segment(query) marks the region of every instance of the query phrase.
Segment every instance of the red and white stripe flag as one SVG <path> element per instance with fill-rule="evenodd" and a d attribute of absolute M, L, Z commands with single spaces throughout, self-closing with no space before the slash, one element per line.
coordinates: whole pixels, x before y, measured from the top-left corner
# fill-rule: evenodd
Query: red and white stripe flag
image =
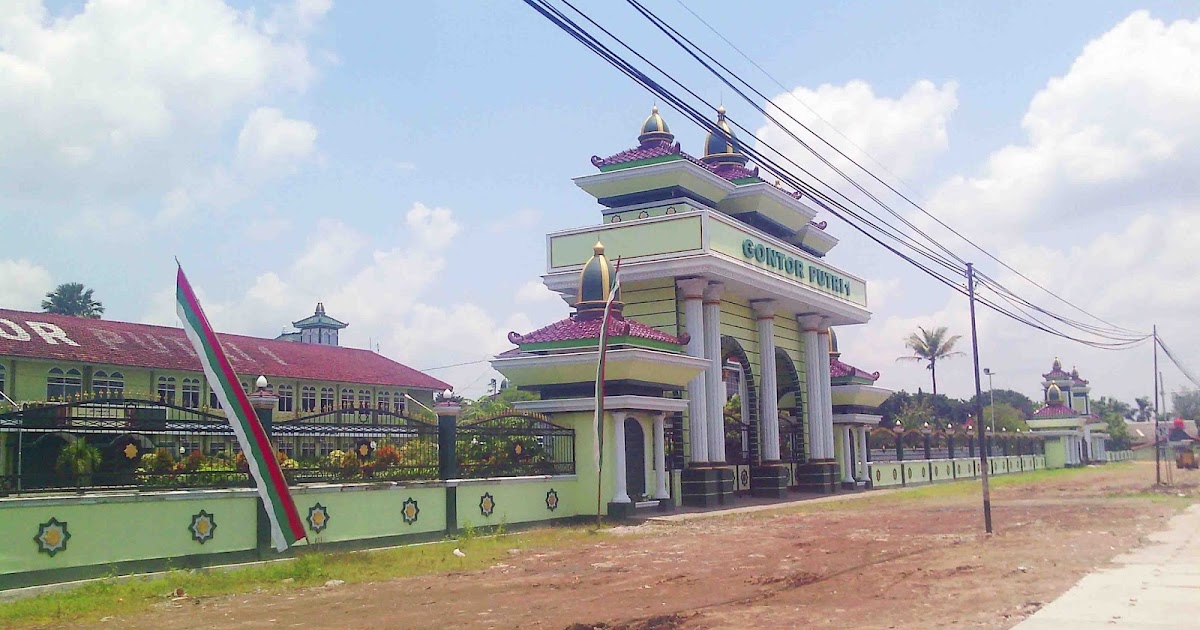
<path fill-rule="evenodd" d="M 201 307 L 181 267 L 177 274 L 177 311 L 185 332 L 192 343 L 200 360 L 212 391 L 220 403 L 236 435 L 270 522 L 272 545 L 281 552 L 300 539 L 306 537 L 304 527 L 289 491 L 286 480 L 275 456 L 275 452 L 252 406 Z"/>

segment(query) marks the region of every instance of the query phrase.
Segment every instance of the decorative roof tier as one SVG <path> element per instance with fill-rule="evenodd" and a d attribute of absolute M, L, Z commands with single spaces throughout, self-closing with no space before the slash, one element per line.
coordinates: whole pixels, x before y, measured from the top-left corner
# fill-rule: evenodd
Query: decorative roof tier
<path fill-rule="evenodd" d="M 1042 375 L 1046 380 L 1062 380 L 1071 379 L 1072 375 L 1067 373 L 1062 369 L 1062 365 L 1060 359 L 1056 357 L 1052 365 L 1051 371 Z"/>
<path fill-rule="evenodd" d="M 1047 390 L 1047 404 L 1043 407 L 1034 412 L 1033 417 L 1038 418 L 1072 418 L 1082 416 L 1079 412 L 1065 404 L 1061 390 L 1057 385 L 1052 383 Z M 1061 363 L 1056 359 L 1054 365 L 1061 372 Z"/>
<path fill-rule="evenodd" d="M 293 326 L 301 329 L 313 327 L 320 327 L 340 329 L 348 327 L 348 324 L 327 316 L 322 302 L 318 302 L 315 311 L 313 315 L 298 321 L 293 322 Z"/>
<path fill-rule="evenodd" d="M 747 159 L 740 151 L 740 147 L 725 117 L 724 108 L 719 108 L 717 124 L 722 133 L 709 133 L 706 142 L 705 157 L 699 159 L 682 151 L 656 105 L 641 127 L 638 146 L 607 157 L 592 156 L 591 163 L 603 172 L 675 160 L 687 160 L 723 178 L 738 184 L 762 182 L 757 167 L 750 169 L 745 166 Z"/>
<path fill-rule="evenodd" d="M 598 241 L 594 246 L 593 255 L 585 264 L 580 273 L 574 315 L 524 335 L 511 331 L 508 336 L 509 341 L 520 346 L 523 351 L 583 347 L 598 344 L 607 303 L 612 299 L 612 308 L 608 315 L 608 333 L 610 342 L 619 345 L 667 346 L 667 349 L 677 351 L 691 339 L 687 334 L 677 337 L 624 317 L 619 287 L 614 287 L 615 269 L 604 253 L 604 245 Z"/>
<path fill-rule="evenodd" d="M 863 379 L 868 380 L 873 383 L 880 378 L 880 372 L 869 373 L 861 369 L 843 362 L 838 359 L 831 356 L 830 361 L 830 372 L 831 380 L 840 378 Z"/>
<path fill-rule="evenodd" d="M 1075 385 L 1088 385 L 1089 381 L 1081 378 L 1077 369 L 1074 366 L 1070 374 L 1070 375 L 1073 380 Z"/>

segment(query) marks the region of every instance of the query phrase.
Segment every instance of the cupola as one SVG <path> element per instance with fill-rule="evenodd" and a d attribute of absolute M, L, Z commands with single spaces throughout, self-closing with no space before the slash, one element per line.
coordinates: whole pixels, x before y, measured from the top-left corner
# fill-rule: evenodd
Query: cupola
<path fill-rule="evenodd" d="M 620 302 L 619 287 L 614 287 L 615 275 L 615 270 L 612 264 L 605 255 L 605 249 L 603 244 L 597 241 L 593 248 L 593 256 L 586 262 L 581 271 L 576 296 L 576 313 L 581 314 L 591 311 L 595 311 L 598 318 L 615 288 L 616 292 L 613 305 L 614 312 L 620 312 L 624 305 Z"/>
<path fill-rule="evenodd" d="M 716 126 L 718 130 L 710 132 L 706 139 L 703 161 L 711 166 L 716 166 L 724 164 L 733 164 L 743 166 L 747 163 L 747 157 L 741 153 L 741 148 L 731 127 L 726 118 L 726 109 L 721 105 L 717 110 L 717 117 Z"/>
<path fill-rule="evenodd" d="M 669 144 L 674 141 L 674 136 L 661 115 L 657 106 L 653 106 L 651 114 L 645 119 L 638 137 L 639 142 L 643 147 L 663 143 Z"/>

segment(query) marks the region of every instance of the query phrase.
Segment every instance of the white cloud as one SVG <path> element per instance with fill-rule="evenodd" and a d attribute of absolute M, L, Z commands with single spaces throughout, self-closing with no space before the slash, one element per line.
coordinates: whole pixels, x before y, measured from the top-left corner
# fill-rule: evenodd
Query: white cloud
<path fill-rule="evenodd" d="M 1200 111 L 1200 81 L 1193 80 L 1200 65 L 1200 20 L 1164 23 L 1139 10 L 1086 46 L 1065 75 L 1051 79 L 1032 99 L 1022 122 L 1026 141 L 996 149 L 978 174 L 954 177 L 939 188 L 930 203 L 935 213 L 968 230 L 971 235 L 993 245 L 1020 236 L 1027 228 L 1048 232 L 1067 221 L 1083 221 L 1094 224 L 1118 218 L 1121 212 L 1200 197 L 1200 181 L 1194 175 L 1200 168 L 1200 129 L 1194 112 Z"/>
<path fill-rule="evenodd" d="M 255 276 L 252 283 L 224 299 L 211 299 L 203 292 L 204 278 L 192 278 L 208 316 L 218 330 L 272 336 L 288 323 L 311 311 L 317 301 L 323 301 L 329 314 L 351 324 L 341 335 L 342 345 L 364 348 L 378 342 L 382 353 L 416 369 L 472 361 L 478 362 L 434 374 L 471 394 L 479 395 L 488 378 L 476 378 L 491 369 L 483 359 L 510 347 L 506 334 L 511 330 L 532 330 L 530 318 L 518 310 L 500 314 L 466 301 L 443 307 L 428 303 L 428 293 L 450 264 L 473 264 L 450 256 L 460 227 L 451 209 L 415 204 L 405 213 L 403 223 L 368 235 L 332 218 L 320 221 L 316 233 L 290 265 L 281 265 L 282 271 L 264 271 Z M 171 294 L 166 291 L 155 295 L 143 321 L 176 325 Z"/>
<path fill-rule="evenodd" d="M 237 145 L 237 162 L 240 167 L 251 173 L 273 176 L 292 174 L 303 161 L 314 155 L 317 130 L 313 124 L 300 120 L 286 118 L 280 110 L 267 107 L 260 107 L 253 111 L 247 118 L 238 136 Z"/>
<path fill-rule="evenodd" d="M 931 204 L 936 213 L 1063 298 L 1120 325 L 1148 332 L 1153 323 L 1181 359 L 1196 364 L 1200 351 L 1200 333 L 1192 320 L 1200 308 L 1200 259 L 1195 254 L 1195 236 L 1200 233 L 1200 192 L 1195 175 L 1200 166 L 1200 82 L 1180 80 L 1200 67 L 1200 20 L 1164 23 L 1138 11 L 1086 46 L 1064 76 L 1053 78 L 1032 99 L 1022 121 L 1026 141 L 995 149 L 977 174 L 955 176 L 939 188 Z M 1097 349 L 1037 332 L 981 308 L 979 312 L 981 362 L 999 373 L 995 385 L 1039 396 L 1040 378 L 1056 355 L 1091 381 L 1093 396 L 1117 396 L 1127 401 L 1152 394 L 1151 350 L 1148 343 L 1134 350 L 1116 352 Z M 918 315 L 902 314 L 890 304 L 867 326 L 843 334 L 847 361 L 883 371 L 882 385 L 898 388 L 930 387 L 927 370 L 893 361 L 903 353 L 902 339 L 919 325 L 944 325 L 965 336 L 960 349 L 969 352 L 969 324 L 965 299 L 955 296 Z M 969 356 L 947 362 L 939 368 L 939 390 L 954 396 L 968 397 L 974 389 Z M 994 271 L 992 275 L 1037 303 L 1074 319 L 1097 323 L 1009 273 Z M 1170 388 L 1184 381 L 1164 357 L 1160 362 Z"/>
<path fill-rule="evenodd" d="M 0 260 L 0 306 L 13 309 L 35 311 L 40 310 L 41 299 L 55 287 L 49 271 L 25 259 Z"/>
<path fill-rule="evenodd" d="M 300 29 L 273 32 L 251 10 L 237 11 L 219 0 L 93 0 L 75 11 L 51 10 L 33 0 L 0 3 L 0 178 L 0 194 L 54 206 L 90 207 L 102 215 L 115 207 L 130 207 L 152 218 L 158 211 L 136 206 L 168 195 L 160 224 L 186 216 L 195 205 L 212 201 L 206 192 L 229 177 L 217 171 L 232 158 L 223 138 L 230 124 L 271 96 L 305 91 L 314 80 L 318 70 L 310 60 Z M 301 153 L 315 132 L 284 118 L 282 128 L 264 138 L 258 158 Z M 324 13 L 323 2 L 294 4 L 299 25 L 310 29 Z M 183 190 L 190 204 L 180 204 L 176 190 Z"/>
<path fill-rule="evenodd" d="M 535 279 L 528 281 L 520 286 L 515 294 L 515 298 L 518 303 L 531 303 L 558 302 L 561 298 L 559 294 L 547 288 L 540 279 Z"/>
<path fill-rule="evenodd" d="M 947 122 L 958 106 L 956 82 L 947 82 L 939 87 L 927 80 L 917 81 L 899 98 L 877 96 L 869 83 L 854 79 L 843 85 L 824 84 L 814 89 L 800 87 L 772 99 L 772 103 L 812 129 L 850 156 L 861 162 L 865 159 L 864 151 L 897 176 L 904 178 L 919 174 L 931 160 L 944 152 L 948 146 Z M 756 136 L 798 163 L 820 174 L 823 180 L 834 176 L 781 128 L 770 125 L 757 130 Z M 827 147 L 823 146 L 793 121 L 772 108 L 767 110 L 790 130 L 840 167 L 844 168 L 850 164 Z M 878 170 L 870 160 L 864 164 Z M 841 135 L 829 128 L 834 127 Z"/>

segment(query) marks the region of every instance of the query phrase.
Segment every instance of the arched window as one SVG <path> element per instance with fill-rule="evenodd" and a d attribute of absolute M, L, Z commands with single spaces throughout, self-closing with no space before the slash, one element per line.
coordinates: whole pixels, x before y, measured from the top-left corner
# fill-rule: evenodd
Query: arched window
<path fill-rule="evenodd" d="M 108 398 L 118 398 L 123 394 L 124 384 L 123 375 L 119 372 L 113 372 L 109 373 L 100 369 L 94 373 L 92 381 L 92 393 L 97 396 Z"/>
<path fill-rule="evenodd" d="M 332 410 L 335 404 L 334 389 L 329 387 L 323 387 L 320 391 L 320 407 L 323 412 Z"/>
<path fill-rule="evenodd" d="M 220 409 L 221 405 L 216 393 L 216 392 L 210 389 L 210 396 L 209 407 L 213 409 Z"/>
<path fill-rule="evenodd" d="M 316 408 L 316 388 L 311 386 L 304 386 L 301 390 L 301 411 L 306 412 L 313 412 Z"/>
<path fill-rule="evenodd" d="M 160 403 L 175 405 L 176 395 L 176 379 L 173 377 L 159 376 L 157 383 L 157 392 Z"/>
<path fill-rule="evenodd" d="M 294 408 L 294 389 L 292 385 L 281 385 L 278 387 L 277 410 L 281 412 L 291 412 Z"/>
<path fill-rule="evenodd" d="M 7 393 L 5 389 L 5 367 L 2 365 L 0 365 L 0 392 Z"/>
<path fill-rule="evenodd" d="M 354 392 L 352 389 L 344 388 L 341 391 L 340 400 L 342 408 L 353 408 L 354 404 Z"/>
<path fill-rule="evenodd" d="M 377 408 L 387 411 L 390 411 L 391 407 L 390 406 L 391 397 L 390 392 L 383 390 L 377 393 Z"/>
<path fill-rule="evenodd" d="M 195 408 L 200 406 L 200 394 L 201 388 L 200 379 L 196 378 L 183 378 L 181 386 L 181 390 L 182 406 Z"/>
<path fill-rule="evenodd" d="M 358 391 L 358 404 L 359 408 L 370 408 L 371 404 L 371 392 L 368 390 L 362 389 Z"/>
<path fill-rule="evenodd" d="M 49 369 L 47 380 L 47 400 L 52 401 L 56 400 L 60 401 L 69 399 L 70 397 L 77 396 L 82 392 L 82 375 L 79 370 L 73 368 L 65 372 L 57 367 Z"/>

